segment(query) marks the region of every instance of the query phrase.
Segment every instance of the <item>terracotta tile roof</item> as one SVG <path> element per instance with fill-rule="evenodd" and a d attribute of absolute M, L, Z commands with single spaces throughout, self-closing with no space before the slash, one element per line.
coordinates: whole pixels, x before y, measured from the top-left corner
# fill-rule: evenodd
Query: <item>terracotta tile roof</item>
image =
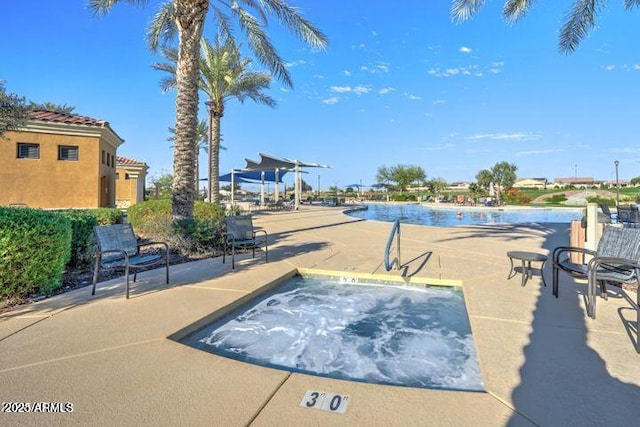
<path fill-rule="evenodd" d="M 31 120 L 35 120 L 58 123 L 63 123 L 73 125 L 84 125 L 100 127 L 109 127 L 109 123 L 105 121 L 79 115 L 75 114 L 46 110 L 36 110 L 28 111 L 28 115 Z"/>
<path fill-rule="evenodd" d="M 116 161 L 117 165 L 141 166 L 147 166 L 146 163 L 135 160 L 120 156 L 116 156 Z"/>

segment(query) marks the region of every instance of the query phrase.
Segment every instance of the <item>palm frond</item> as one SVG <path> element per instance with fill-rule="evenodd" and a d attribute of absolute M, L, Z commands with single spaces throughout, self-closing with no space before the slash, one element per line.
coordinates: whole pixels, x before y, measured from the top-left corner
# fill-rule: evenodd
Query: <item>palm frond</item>
<path fill-rule="evenodd" d="M 625 8 L 628 10 L 634 9 L 632 8 L 635 6 L 640 6 L 640 0 L 625 0 L 624 3 Z"/>
<path fill-rule="evenodd" d="M 535 2 L 535 0 L 506 0 L 503 10 L 503 16 L 508 22 L 513 23 L 517 21 L 525 15 Z"/>
<path fill-rule="evenodd" d="M 560 32 L 560 52 L 567 54 L 574 52 L 579 44 L 589 33 L 596 25 L 596 17 L 602 5 L 605 0 L 576 0 L 567 15 Z"/>
<path fill-rule="evenodd" d="M 469 19 L 470 18 L 481 9 L 485 2 L 485 0 L 453 0 L 451 12 L 451 20 L 457 23 L 460 23 Z"/>
<path fill-rule="evenodd" d="M 123 2 L 131 4 L 135 6 L 142 6 L 147 4 L 149 0 L 89 0 L 87 5 L 89 9 L 93 11 L 94 15 L 98 16 L 102 16 L 109 12 L 116 3 Z"/>
<path fill-rule="evenodd" d="M 256 56 L 259 62 L 266 66 L 276 78 L 288 87 L 293 88 L 293 83 L 291 77 L 281 58 L 257 19 L 243 9 L 232 9 L 235 14 L 237 14 L 242 30 L 246 33 L 250 47 Z"/>
<path fill-rule="evenodd" d="M 148 43 L 151 50 L 155 52 L 159 46 L 166 46 L 170 41 L 175 39 L 177 34 L 177 30 L 174 19 L 174 0 L 168 0 L 160 5 L 159 9 L 154 15 L 147 28 L 146 37 Z"/>
<path fill-rule="evenodd" d="M 327 46 L 328 42 L 326 35 L 313 24 L 302 16 L 298 8 L 292 7 L 282 0 L 262 0 L 259 2 L 266 11 L 274 14 L 279 20 L 286 27 L 299 38 L 314 48 L 319 48 L 323 49 Z M 254 0 L 242 0 L 246 3 L 254 3 Z"/>

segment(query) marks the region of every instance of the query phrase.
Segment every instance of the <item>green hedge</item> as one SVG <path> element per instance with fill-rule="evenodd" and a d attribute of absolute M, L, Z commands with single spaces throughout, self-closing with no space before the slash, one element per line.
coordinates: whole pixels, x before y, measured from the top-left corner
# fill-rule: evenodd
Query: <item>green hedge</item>
<path fill-rule="evenodd" d="M 196 201 L 194 205 L 194 218 L 174 223 L 172 219 L 170 199 L 156 199 L 139 203 L 129 208 L 127 212 L 127 218 L 137 234 L 148 238 L 167 241 L 172 248 L 185 253 L 198 252 L 210 252 L 216 245 L 221 235 L 224 219 L 224 207 L 200 201 Z"/>
<path fill-rule="evenodd" d="M 88 212 L 97 219 L 99 225 L 106 225 L 121 224 L 123 221 L 123 214 L 121 210 L 114 208 L 97 208 L 95 209 L 89 209 Z"/>
<path fill-rule="evenodd" d="M 93 210 L 68 210 L 66 211 L 57 211 L 58 214 L 63 216 L 69 220 L 72 228 L 72 235 L 70 253 L 70 258 L 68 266 L 75 269 L 85 267 L 91 264 L 95 255 L 95 247 L 96 243 L 94 229 L 99 223 L 98 219 L 94 214 Z"/>
<path fill-rule="evenodd" d="M 26 208 L 10 208 L 0 207 L 0 296 L 4 298 L 9 297 L 23 298 L 34 294 L 49 293 L 61 285 L 62 274 L 69 259 L 72 234 L 72 229 L 69 219 L 56 213 Z"/>

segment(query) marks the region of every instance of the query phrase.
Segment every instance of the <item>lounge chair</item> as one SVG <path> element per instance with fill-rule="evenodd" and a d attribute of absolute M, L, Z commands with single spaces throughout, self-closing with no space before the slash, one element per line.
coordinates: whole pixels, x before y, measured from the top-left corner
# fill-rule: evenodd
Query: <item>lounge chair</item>
<path fill-rule="evenodd" d="M 133 281 L 136 281 L 138 270 L 165 263 L 166 275 L 166 283 L 169 284 L 169 252 L 168 245 L 164 242 L 150 242 L 139 245 L 131 225 L 117 224 L 116 225 L 96 226 L 94 230 L 97 238 L 98 246 L 94 271 L 92 295 L 95 295 L 98 276 L 100 268 L 111 269 L 125 269 L 126 298 L 129 299 L 130 290 L 129 279 L 130 270 L 133 270 L 134 276 Z M 162 249 L 161 253 L 142 253 L 139 249 L 158 245 Z"/>
<path fill-rule="evenodd" d="M 223 250 L 223 263 L 226 263 L 226 253 L 228 248 L 231 247 L 232 269 L 235 269 L 235 254 L 236 248 L 247 249 L 252 249 L 252 257 L 255 257 L 255 252 L 256 248 L 261 249 L 261 246 L 264 245 L 265 258 L 265 263 L 268 262 L 268 255 L 267 232 L 264 230 L 254 230 L 251 216 L 246 215 L 240 216 L 230 216 L 225 218 L 226 231 L 223 235 L 225 248 Z M 264 239 L 258 240 L 256 238 L 257 233 L 264 233 Z"/>

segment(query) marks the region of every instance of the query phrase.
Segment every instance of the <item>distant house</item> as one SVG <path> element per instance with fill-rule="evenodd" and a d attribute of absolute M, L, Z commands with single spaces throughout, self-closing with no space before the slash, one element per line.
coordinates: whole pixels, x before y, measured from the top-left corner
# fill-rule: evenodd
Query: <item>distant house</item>
<path fill-rule="evenodd" d="M 29 112 L 25 127 L 16 131 L 8 131 L 0 141 L 0 159 L 2 163 L 0 170 L 0 205 L 21 204 L 37 208 L 90 208 L 115 206 L 116 184 L 116 150 L 124 142 L 105 121 L 74 114 L 43 110 L 34 110 Z"/>
<path fill-rule="evenodd" d="M 616 181 L 614 180 L 606 181 L 605 184 L 609 187 L 613 187 L 615 188 L 617 184 L 622 188 L 628 187 L 631 185 L 630 180 L 625 180 L 619 179 L 617 183 L 616 184 Z"/>
<path fill-rule="evenodd" d="M 579 188 L 588 188 L 599 184 L 599 182 L 595 181 L 593 177 L 571 177 L 569 178 L 555 178 L 554 181 L 553 186 L 557 188 L 562 188 L 572 186 Z"/>
<path fill-rule="evenodd" d="M 127 158 L 120 156 L 116 156 L 116 206 L 119 208 L 127 208 L 137 203 L 144 201 L 146 175 L 149 167 L 146 163 Z"/>
<path fill-rule="evenodd" d="M 450 190 L 468 190 L 470 185 L 470 183 L 465 181 L 455 181 L 457 182 L 453 182 L 449 183 L 447 189 Z"/>
<path fill-rule="evenodd" d="M 525 178 L 518 180 L 514 183 L 513 188 L 529 188 L 542 189 L 546 189 L 548 182 L 546 178 Z"/>

